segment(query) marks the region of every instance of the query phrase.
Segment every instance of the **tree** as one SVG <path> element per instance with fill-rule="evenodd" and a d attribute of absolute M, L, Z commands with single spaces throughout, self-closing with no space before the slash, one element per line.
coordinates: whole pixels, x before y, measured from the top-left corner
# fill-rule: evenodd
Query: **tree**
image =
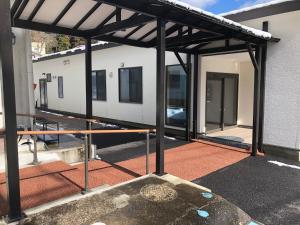
<path fill-rule="evenodd" d="M 37 43 L 35 45 L 36 47 L 37 45 L 39 49 L 41 49 L 45 48 L 47 54 L 56 52 L 63 51 L 73 48 L 74 48 L 80 45 L 84 45 L 85 43 L 85 39 L 80 37 L 69 36 L 60 34 L 53 34 L 33 31 L 32 34 L 32 41 Z M 92 39 L 92 43 L 95 43 L 99 41 L 93 40 Z M 40 54 L 42 53 L 40 52 L 35 52 Z"/>
<path fill-rule="evenodd" d="M 67 50 L 71 48 L 70 39 L 70 37 L 68 36 L 59 34 L 59 35 L 56 36 L 57 43 L 57 47 L 56 51 L 63 51 Z"/>
<path fill-rule="evenodd" d="M 83 38 L 71 36 L 70 39 L 71 48 L 74 48 L 80 45 L 84 45 L 85 44 L 85 40 Z"/>
<path fill-rule="evenodd" d="M 52 48 L 56 46 L 57 44 L 56 35 L 43 32 L 32 31 L 31 34 L 32 42 L 35 42 L 37 47 L 37 53 L 41 54 L 44 48 L 45 50 L 46 48 L 46 53 L 48 53 L 52 52 Z"/>

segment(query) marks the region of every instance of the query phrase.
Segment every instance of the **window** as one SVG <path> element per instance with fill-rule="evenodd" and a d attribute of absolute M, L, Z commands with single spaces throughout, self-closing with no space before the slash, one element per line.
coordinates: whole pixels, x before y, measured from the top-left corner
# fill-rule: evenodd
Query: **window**
<path fill-rule="evenodd" d="M 60 98 L 64 98 L 63 87 L 63 77 L 62 76 L 58 76 L 58 97 Z"/>
<path fill-rule="evenodd" d="M 51 74 L 52 73 L 47 73 L 46 76 L 47 82 L 51 82 L 52 81 Z"/>
<path fill-rule="evenodd" d="M 93 100 L 106 101 L 107 98 L 106 93 L 106 72 L 105 70 L 102 70 L 98 71 L 93 71 L 92 74 L 92 98 Z"/>
<path fill-rule="evenodd" d="M 181 65 L 174 65 L 170 66 L 167 66 L 166 71 L 166 108 L 166 124 L 169 125 L 179 127 L 185 127 L 186 121 L 186 74 L 183 69 Z"/>
<path fill-rule="evenodd" d="M 143 93 L 142 86 L 142 67 L 137 67 L 133 68 L 123 68 L 119 69 L 119 100 L 120 102 L 133 103 L 137 103 L 142 104 L 143 102 L 143 96 L 142 91 Z"/>

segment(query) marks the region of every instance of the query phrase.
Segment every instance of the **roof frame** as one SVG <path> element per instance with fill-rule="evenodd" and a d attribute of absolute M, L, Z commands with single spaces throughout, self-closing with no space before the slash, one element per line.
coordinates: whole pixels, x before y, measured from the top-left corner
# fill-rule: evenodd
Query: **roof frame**
<path fill-rule="evenodd" d="M 182 25 L 187 26 L 198 29 L 207 29 L 210 31 L 220 34 L 224 34 L 224 27 L 227 27 L 233 31 L 227 34 L 232 36 L 235 38 L 249 42 L 263 42 L 261 39 L 250 34 L 244 34 L 242 30 L 238 28 L 231 27 L 228 25 L 222 24 L 221 25 L 219 21 L 215 21 L 215 26 L 212 26 L 211 18 L 207 18 L 203 14 L 202 20 L 199 24 L 199 15 L 195 12 L 191 11 L 189 17 L 184 16 L 179 18 L 178 13 L 186 14 L 186 10 L 180 7 L 176 7 L 176 11 L 174 10 L 174 6 L 170 3 L 165 2 L 161 1 L 157 1 L 160 5 L 156 5 L 155 2 L 144 0 L 137 1 L 119 0 L 118 1 L 114 0 L 97 0 L 95 1 L 103 2 L 110 5 L 126 9 L 145 14 L 145 15 L 159 17 L 171 22 Z M 169 13 L 167 15 L 163 12 L 167 9 Z M 148 7 L 145 7 L 146 2 L 148 2 Z M 150 4 L 153 7 L 149 7 Z"/>
<path fill-rule="evenodd" d="M 77 0 L 70 0 L 66 6 L 61 12 L 59 15 L 52 24 L 53 25 L 57 25 L 59 22 L 70 9 L 74 4 L 76 1 Z"/>
<path fill-rule="evenodd" d="M 167 38 L 166 41 L 166 45 L 169 47 L 176 46 L 189 45 L 196 44 L 200 43 L 213 41 L 218 40 L 222 40 L 228 38 L 227 36 L 211 36 L 211 34 L 204 32 L 198 31 L 200 32 L 194 33 L 196 34 L 187 35 L 180 37 L 181 36 Z"/>
<path fill-rule="evenodd" d="M 166 49 L 184 53 L 211 52 L 207 49 L 200 49 L 209 43 L 224 40 L 234 39 L 244 41 L 243 45 L 252 44 L 261 45 L 268 41 L 264 38 L 258 36 L 239 27 L 232 25 L 223 23 L 214 17 L 191 10 L 179 5 L 175 5 L 170 2 L 159 0 L 141 0 L 137 1 L 119 0 L 95 0 L 95 5 L 85 13 L 79 21 L 71 28 L 59 26 L 59 22 L 73 6 L 76 0 L 70 0 L 51 24 L 43 23 L 32 21 L 38 11 L 46 0 L 39 0 L 27 20 L 19 18 L 23 12 L 29 0 L 16 0 L 12 8 L 12 17 L 14 21 L 13 26 L 29 29 L 50 32 L 99 40 L 140 47 L 157 47 L 157 37 L 154 37 L 149 40 L 145 39 L 156 32 L 157 28 L 155 27 L 143 34 L 138 38 L 129 38 L 142 29 L 148 24 L 158 19 L 162 19 L 170 23 L 175 23 L 170 28 L 166 29 Z M 81 30 L 80 27 L 102 5 L 108 5 L 114 7 L 114 10 L 95 27 L 97 28 Z M 129 18 L 122 20 L 122 10 L 130 10 L 133 14 Z M 115 34 L 119 31 L 124 31 L 131 28 L 135 28 L 122 37 Z M 225 44 L 225 48 L 230 50 L 234 46 Z M 217 48 L 212 48 L 211 50 L 224 51 Z M 199 32 L 193 33 L 194 28 Z M 116 22 L 111 22 L 114 17 Z M 188 48 L 192 45 L 196 47 Z M 242 46 L 237 45 L 238 49 Z M 177 32 L 176 36 L 172 35 Z"/>
<path fill-rule="evenodd" d="M 39 0 L 37 4 L 32 12 L 28 18 L 29 21 L 32 21 L 39 10 L 42 6 L 44 4 L 45 0 Z"/>
<path fill-rule="evenodd" d="M 90 32 L 88 30 L 88 35 L 92 37 L 93 38 L 97 38 L 100 36 L 114 32 L 121 30 L 130 28 L 134 27 L 138 24 L 139 25 L 143 25 L 147 23 L 155 20 L 155 18 L 142 15 L 134 15 L 128 19 L 119 21 L 120 22 L 116 22 L 106 25 L 104 25 L 100 28 L 98 29 L 97 27 L 94 31 Z"/>
<path fill-rule="evenodd" d="M 73 28 L 73 29 L 77 29 L 91 16 L 102 4 L 102 2 L 97 2 L 85 15 Z"/>

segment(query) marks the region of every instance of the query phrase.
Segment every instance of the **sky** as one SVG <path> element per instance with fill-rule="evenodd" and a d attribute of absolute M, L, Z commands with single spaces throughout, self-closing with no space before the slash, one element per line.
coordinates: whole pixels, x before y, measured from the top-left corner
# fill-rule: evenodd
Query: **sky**
<path fill-rule="evenodd" d="M 217 14 L 225 12 L 227 12 L 245 7 L 251 6 L 257 4 L 273 1 L 271 0 L 179 0 L 181 1 L 200 8 L 213 13 Z"/>

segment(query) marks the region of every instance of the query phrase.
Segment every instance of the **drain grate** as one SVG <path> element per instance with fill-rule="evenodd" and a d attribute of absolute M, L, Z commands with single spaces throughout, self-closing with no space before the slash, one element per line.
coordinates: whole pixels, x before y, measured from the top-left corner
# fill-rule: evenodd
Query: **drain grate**
<path fill-rule="evenodd" d="M 157 202 L 166 202 L 171 201 L 177 198 L 177 192 L 173 189 L 170 187 L 166 185 L 147 185 L 143 187 L 142 187 L 140 191 L 141 196 L 146 199 L 150 201 Z"/>

